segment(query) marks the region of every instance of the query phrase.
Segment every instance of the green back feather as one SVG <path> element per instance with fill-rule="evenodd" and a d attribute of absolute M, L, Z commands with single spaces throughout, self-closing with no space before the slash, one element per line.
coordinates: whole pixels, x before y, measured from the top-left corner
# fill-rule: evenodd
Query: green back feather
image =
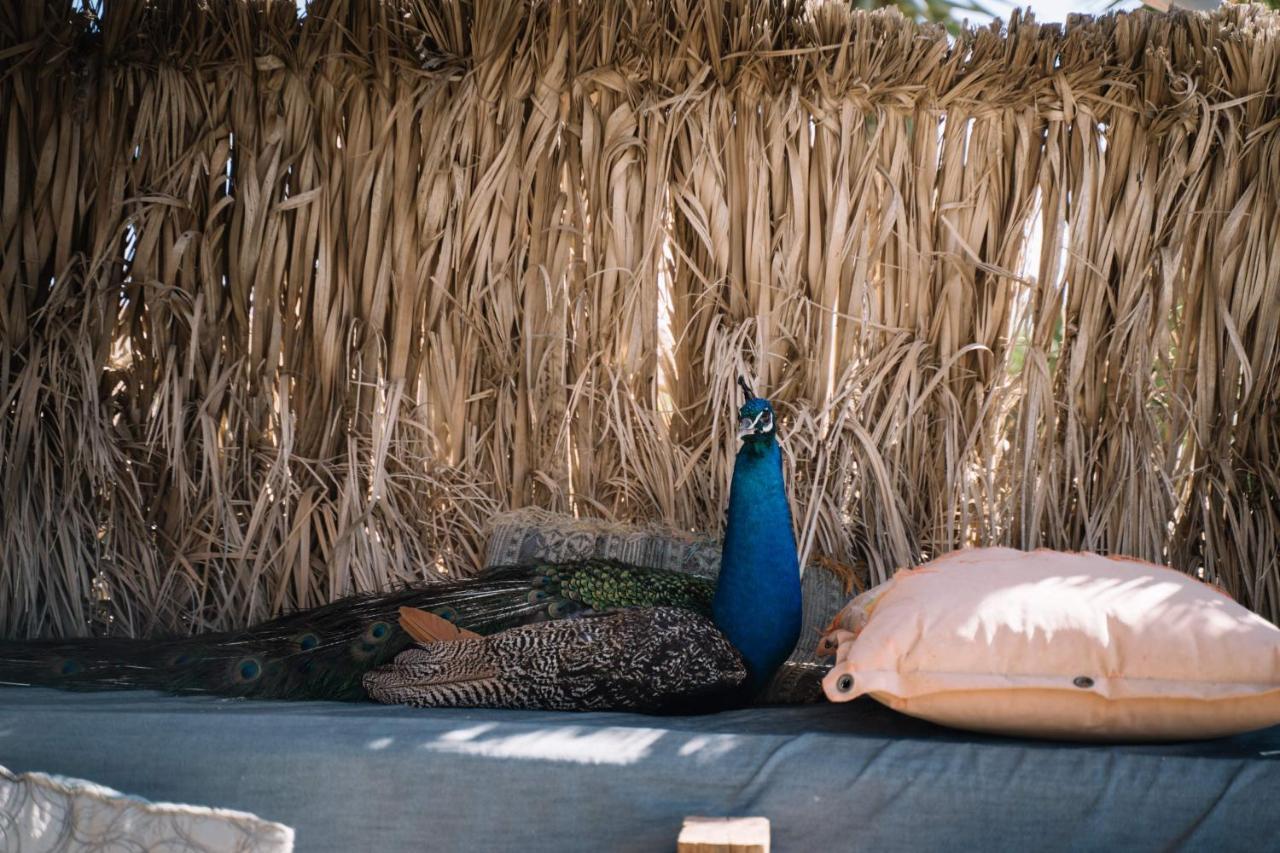
<path fill-rule="evenodd" d="M 620 608 L 669 606 L 690 610 L 709 617 L 715 583 L 704 578 L 682 573 L 633 568 L 623 564 L 603 561 L 586 561 L 557 567 L 549 565 L 544 583 L 549 595 L 579 603 L 594 611 Z"/>

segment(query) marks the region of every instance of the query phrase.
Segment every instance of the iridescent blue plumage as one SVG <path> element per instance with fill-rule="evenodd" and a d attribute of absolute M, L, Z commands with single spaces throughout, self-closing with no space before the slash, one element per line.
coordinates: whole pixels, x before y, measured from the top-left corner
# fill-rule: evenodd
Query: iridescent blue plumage
<path fill-rule="evenodd" d="M 713 620 L 744 658 L 754 689 L 764 686 L 793 650 L 799 636 L 802 616 L 799 566 L 772 406 L 767 400 L 756 397 L 743 385 L 748 398 L 739 411 L 739 436 L 743 442 L 735 460 L 719 578 L 713 602 Z"/>

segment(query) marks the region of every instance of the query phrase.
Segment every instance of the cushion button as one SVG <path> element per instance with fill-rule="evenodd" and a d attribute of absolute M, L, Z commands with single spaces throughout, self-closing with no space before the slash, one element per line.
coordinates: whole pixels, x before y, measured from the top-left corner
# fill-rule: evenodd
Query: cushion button
<path fill-rule="evenodd" d="M 1094 680 L 1087 676 L 1078 676 L 1073 681 L 1074 686 L 1084 689 L 1091 688 L 1094 684 Z"/>
<path fill-rule="evenodd" d="M 836 685 L 837 689 L 841 692 L 848 692 L 852 689 L 854 681 L 853 677 L 849 674 L 845 674 L 838 679 Z"/>

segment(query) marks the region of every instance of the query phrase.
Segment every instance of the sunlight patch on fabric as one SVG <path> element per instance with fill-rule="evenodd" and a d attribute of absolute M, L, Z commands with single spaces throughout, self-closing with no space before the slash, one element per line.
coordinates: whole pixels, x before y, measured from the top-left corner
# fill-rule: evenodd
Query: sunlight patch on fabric
<path fill-rule="evenodd" d="M 480 740 L 493 725 L 487 724 L 471 728 L 452 731 L 433 741 L 423 744 L 423 748 L 431 751 L 503 759 L 526 759 L 587 764 L 629 765 L 648 757 L 654 744 L 665 734 L 657 729 L 612 727 L 592 730 L 577 726 L 541 730 Z"/>

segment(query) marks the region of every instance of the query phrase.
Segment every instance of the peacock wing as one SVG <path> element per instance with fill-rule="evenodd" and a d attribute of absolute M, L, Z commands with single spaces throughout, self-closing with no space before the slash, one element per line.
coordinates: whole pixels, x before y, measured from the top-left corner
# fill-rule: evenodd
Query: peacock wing
<path fill-rule="evenodd" d="M 747 674 L 738 654 L 707 618 L 679 607 L 622 610 L 518 627 L 477 640 L 435 642 L 404 652 L 390 665 L 371 672 L 363 680 L 370 695 L 379 701 L 433 707 L 493 707 L 553 710 L 623 710 L 660 711 L 726 695 L 744 682 Z"/>

